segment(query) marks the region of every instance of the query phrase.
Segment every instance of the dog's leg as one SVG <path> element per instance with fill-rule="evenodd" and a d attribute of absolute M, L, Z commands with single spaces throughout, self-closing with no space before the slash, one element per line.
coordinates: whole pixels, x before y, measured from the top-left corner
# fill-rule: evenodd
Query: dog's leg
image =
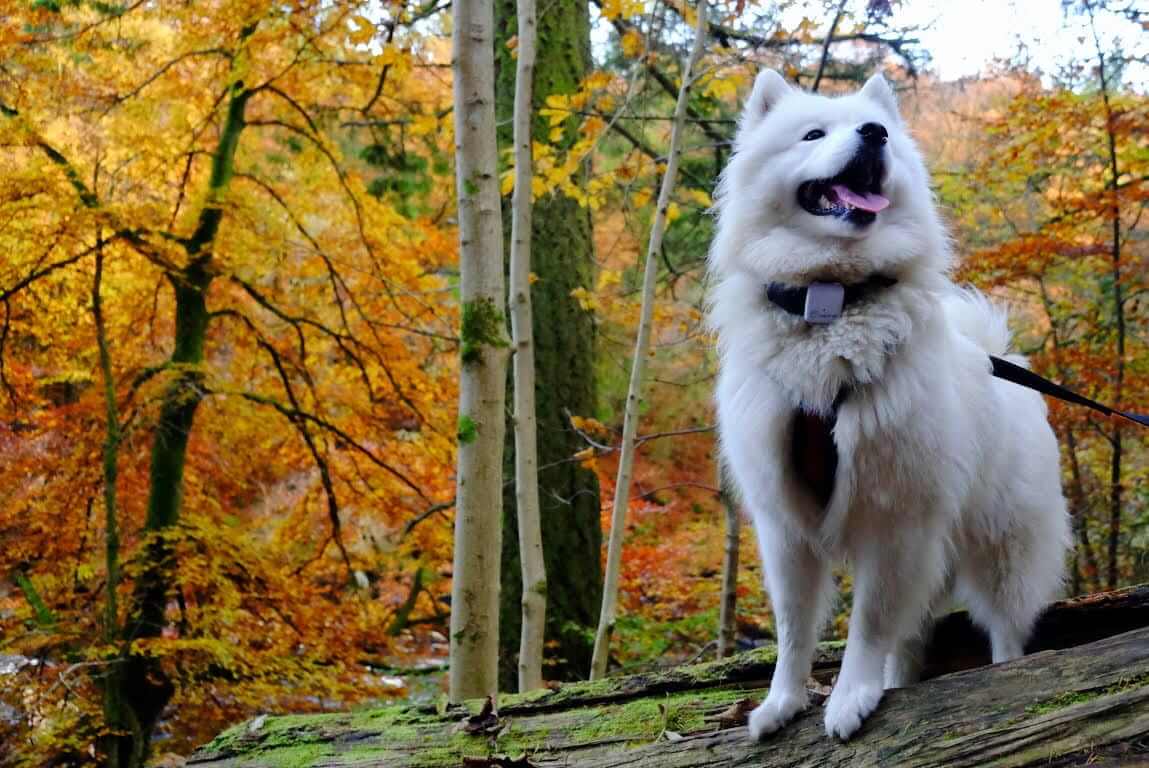
<path fill-rule="evenodd" d="M 990 636 L 993 662 L 998 663 L 1021 657 L 1034 624 L 1043 609 L 1063 587 L 1064 562 L 1063 557 L 1068 537 L 1066 518 L 1058 507 L 1065 503 L 1058 497 L 1046 501 L 1043 508 L 1021 509 L 1015 513 L 1020 520 L 999 540 L 977 552 L 967 553 L 962 576 L 964 600 L 975 623 L 987 630 Z"/>
<path fill-rule="evenodd" d="M 810 672 L 819 628 L 824 617 L 833 587 L 829 566 L 807 543 L 790 536 L 779 527 L 771 525 L 758 516 L 755 527 L 758 537 L 767 589 L 771 597 L 778 641 L 778 652 L 772 680 L 766 700 L 751 713 L 749 720 L 750 736 L 756 740 L 777 731 L 808 705 L 806 682 Z"/>
<path fill-rule="evenodd" d="M 931 530 L 903 531 L 896 541 L 873 542 L 855 556 L 854 597 L 847 645 L 839 678 L 826 705 L 825 726 L 828 735 L 847 741 L 880 703 L 884 689 L 884 671 L 887 655 L 894 650 L 896 642 L 919 628 L 944 577 L 942 537 Z"/>
<path fill-rule="evenodd" d="M 971 615 L 976 623 L 986 629 L 990 636 L 993 663 L 1000 663 L 1021 657 L 1033 624 L 1041 609 L 1050 598 L 1047 592 L 1035 590 L 1032 585 L 1021 581 L 1027 570 L 1016 566 L 1025 564 L 1012 563 L 994 563 L 988 566 L 985 572 L 972 579 L 968 604 Z M 1038 568 L 1048 568 L 1042 564 L 1035 564 L 1029 573 Z M 1034 573 L 1034 584 L 1041 583 L 1041 577 Z"/>
<path fill-rule="evenodd" d="M 884 670 L 884 688 L 888 690 L 909 686 L 919 681 L 924 663 L 924 657 L 929 635 L 928 627 L 895 643 L 895 649 L 887 654 Z"/>
<path fill-rule="evenodd" d="M 886 690 L 913 685 L 919 681 L 925 664 L 926 652 L 932 637 L 938 616 L 946 612 L 951 605 L 955 579 L 951 570 L 941 592 L 932 600 L 928 612 L 915 632 L 897 642 L 892 652 L 887 655 L 885 667 L 885 686 Z"/>

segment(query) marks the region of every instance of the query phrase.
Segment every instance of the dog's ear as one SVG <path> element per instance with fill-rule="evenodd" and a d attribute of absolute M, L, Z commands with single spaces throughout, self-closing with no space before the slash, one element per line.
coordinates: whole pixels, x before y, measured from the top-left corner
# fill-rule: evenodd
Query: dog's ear
<path fill-rule="evenodd" d="M 755 80 L 751 95 L 747 101 L 742 115 L 741 128 L 746 129 L 754 126 L 786 95 L 792 91 L 791 87 L 778 72 L 771 69 L 765 69 L 758 74 Z"/>
<path fill-rule="evenodd" d="M 894 117 L 899 117 L 897 101 L 892 88 L 882 74 L 878 73 L 869 78 L 859 93 L 864 96 L 876 102 Z"/>

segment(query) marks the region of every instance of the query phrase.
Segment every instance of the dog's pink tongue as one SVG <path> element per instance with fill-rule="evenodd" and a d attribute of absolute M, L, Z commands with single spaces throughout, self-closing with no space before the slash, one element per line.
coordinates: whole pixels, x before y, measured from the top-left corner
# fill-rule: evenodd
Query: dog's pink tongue
<path fill-rule="evenodd" d="M 859 194 L 842 185 L 833 185 L 832 189 L 837 195 L 839 199 L 857 208 L 875 213 L 879 212 L 889 206 L 889 200 L 882 195 L 871 193 Z"/>

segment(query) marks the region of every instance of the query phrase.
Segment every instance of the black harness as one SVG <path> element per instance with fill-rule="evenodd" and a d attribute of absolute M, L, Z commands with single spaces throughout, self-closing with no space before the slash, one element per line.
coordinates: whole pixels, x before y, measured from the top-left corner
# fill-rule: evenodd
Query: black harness
<path fill-rule="evenodd" d="M 791 441 L 791 454 L 796 473 L 806 487 L 824 508 L 832 497 L 838 457 L 832 434 L 839 407 L 849 395 L 845 387 L 835 400 L 829 416 L 818 414 L 801 407 L 795 413 Z M 803 317 L 810 323 L 826 324 L 838 318 L 845 308 L 864 300 L 873 294 L 896 284 L 897 279 L 876 273 L 860 283 L 844 286 L 832 283 L 813 283 L 809 286 L 790 286 L 780 283 L 771 283 L 766 286 L 766 297 L 771 303 L 792 315 Z M 1117 416 L 1149 428 L 1149 416 L 1114 409 L 1047 379 L 1023 367 L 997 356 L 989 355 L 993 376 L 1067 402 L 1087 407 L 1109 416 Z"/>

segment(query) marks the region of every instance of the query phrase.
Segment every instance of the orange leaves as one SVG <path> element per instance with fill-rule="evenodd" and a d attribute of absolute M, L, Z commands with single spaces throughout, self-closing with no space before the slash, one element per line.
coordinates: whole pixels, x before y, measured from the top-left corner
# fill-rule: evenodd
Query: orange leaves
<path fill-rule="evenodd" d="M 607 441 L 612 439 L 613 435 L 610 429 L 596 419 L 591 417 L 584 417 L 576 415 L 571 415 L 570 418 L 571 425 L 578 431 L 601 441 Z"/>
<path fill-rule="evenodd" d="M 100 726 L 99 697 L 86 666 L 67 686 L 58 683 L 64 657 L 99 661 L 104 575 L 100 458 L 104 423 L 91 312 L 92 254 L 103 252 L 102 294 L 124 440 L 118 447 L 120 520 L 126 580 L 120 592 L 121 614 L 130 603 L 147 541 L 140 535 L 151 485 L 150 459 L 162 397 L 182 368 L 167 364 L 175 338 L 174 296 L 192 257 L 206 255 L 213 280 L 204 297 L 210 314 L 197 384 L 205 397 L 191 429 L 182 495 L 183 523 L 164 539 L 175 555 L 164 627 L 157 637 L 138 640 L 135 651 L 156 658 L 180 685 L 170 726 L 181 751 L 252 710 L 313 708 L 320 699 L 350 702 L 395 694 L 395 682 L 362 672 L 364 649 L 381 658 L 428 646 L 427 627 L 390 641 L 381 633 L 404 598 L 411 562 L 449 560 L 449 519 L 435 514 L 405 534 L 406 522 L 452 493 L 456 318 L 445 268 L 454 262 L 454 232 L 442 222 L 451 187 L 431 161 L 450 140 L 442 81 L 411 71 L 415 33 L 400 25 L 390 46 L 372 47 L 379 18 L 359 16 L 360 2 L 283 6 L 245 0 L 212 3 L 133 5 L 112 24 L 91 4 L 62 4 L 59 14 L 24 4 L 9 21 L 42 37 L 35 46 L 0 29 L 0 251 L 2 378 L 0 382 L 0 486 L 8 493 L 0 513 L 0 575 L 21 564 L 59 626 L 59 638 L 25 622 L 31 603 L 18 592 L 3 598 L 0 632 L 12 653 L 46 652 L 43 673 L 0 677 L 0 700 L 25 706 L 8 694 L 25 690 L 42 716 L 69 723 L 84 755 Z M 404 131 L 390 160 L 425 169 L 428 210 L 400 208 L 395 198 L 368 185 L 377 174 L 356 158 L 371 136 L 340 124 L 345 117 L 392 117 L 398 110 Z M 230 178 L 219 179 L 218 161 L 229 93 L 250 87 Z M 413 617 L 438 622 L 445 585 L 430 578 Z M 198 252 L 189 244 L 217 214 L 219 228 Z M 350 572 L 340 557 L 330 512 L 333 497 Z M 78 711 L 62 706 L 68 690 L 76 692 Z M 42 745 L 47 753 L 64 743 L 58 733 Z"/>

